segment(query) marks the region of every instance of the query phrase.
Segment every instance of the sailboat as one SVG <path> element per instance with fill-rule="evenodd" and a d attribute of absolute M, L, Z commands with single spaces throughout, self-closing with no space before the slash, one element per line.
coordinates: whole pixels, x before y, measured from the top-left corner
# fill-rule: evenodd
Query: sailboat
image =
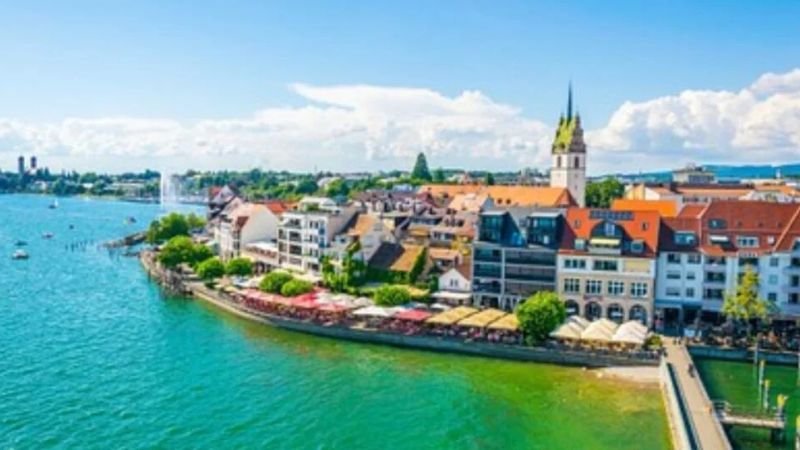
<path fill-rule="evenodd" d="M 49 209 L 55 209 L 59 207 L 58 202 L 56 198 L 49 206 Z"/>

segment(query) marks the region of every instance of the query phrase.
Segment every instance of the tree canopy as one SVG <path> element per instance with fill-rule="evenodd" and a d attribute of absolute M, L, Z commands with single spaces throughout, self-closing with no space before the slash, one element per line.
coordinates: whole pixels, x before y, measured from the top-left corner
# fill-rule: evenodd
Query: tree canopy
<path fill-rule="evenodd" d="M 225 273 L 225 266 L 218 257 L 210 257 L 197 265 L 197 274 L 202 280 L 209 281 L 222 277 Z"/>
<path fill-rule="evenodd" d="M 237 276 L 247 276 L 251 275 L 253 270 L 253 266 L 252 262 L 248 259 L 239 257 L 240 258 L 233 258 L 228 261 L 225 267 L 225 271 L 228 275 Z"/>
<path fill-rule="evenodd" d="M 412 297 L 410 291 L 406 288 L 402 286 L 392 285 L 382 285 L 375 290 L 374 297 L 375 304 L 381 306 L 397 306 L 410 302 Z"/>
<path fill-rule="evenodd" d="M 528 339 L 537 342 L 541 341 L 547 338 L 550 333 L 566 319 L 566 309 L 564 303 L 556 293 L 548 291 L 540 291 L 527 299 L 516 308 L 515 313 L 518 319 L 520 327 Z"/>
<path fill-rule="evenodd" d="M 202 244 L 196 244 L 187 236 L 175 236 L 166 243 L 161 250 L 158 257 L 160 263 L 169 268 L 173 268 L 183 263 L 186 263 L 193 267 L 214 255 L 209 248 Z"/>
<path fill-rule="evenodd" d="M 485 183 L 488 187 L 489 186 L 495 185 L 495 180 L 494 176 L 491 172 L 487 172 L 485 178 Z"/>
<path fill-rule="evenodd" d="M 618 179 L 609 177 L 601 181 L 589 182 L 586 187 L 586 206 L 594 208 L 609 208 L 614 199 L 622 198 L 624 191 L 624 186 Z"/>
<path fill-rule="evenodd" d="M 765 319 L 769 313 L 772 305 L 767 301 L 759 297 L 758 292 L 759 280 L 758 273 L 753 270 L 751 266 L 746 266 L 744 271 L 734 293 L 730 293 L 725 296 L 721 311 L 723 315 L 735 321 L 748 322 L 752 319 Z"/>
<path fill-rule="evenodd" d="M 260 290 L 270 293 L 280 293 L 282 286 L 293 279 L 291 275 L 285 272 L 271 272 L 264 276 L 259 286 Z"/>
<path fill-rule="evenodd" d="M 293 297 L 301 295 L 313 291 L 313 284 L 307 281 L 296 279 L 291 279 L 282 285 L 280 292 L 282 296 L 289 297 Z"/>
<path fill-rule="evenodd" d="M 428 167 L 427 161 L 424 153 L 420 152 L 417 156 L 415 164 L 411 173 L 411 180 L 431 181 L 432 177 Z"/>

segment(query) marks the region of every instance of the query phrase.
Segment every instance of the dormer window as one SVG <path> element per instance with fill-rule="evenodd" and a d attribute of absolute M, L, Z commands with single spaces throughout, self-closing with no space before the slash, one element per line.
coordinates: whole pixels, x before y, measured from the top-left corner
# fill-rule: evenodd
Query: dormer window
<path fill-rule="evenodd" d="M 631 253 L 638 254 L 640 254 L 644 252 L 644 242 L 641 240 L 635 240 L 631 242 Z"/>
<path fill-rule="evenodd" d="M 586 249 L 586 241 L 583 239 L 576 239 L 574 243 L 574 246 L 576 250 L 581 250 L 581 251 Z"/>
<path fill-rule="evenodd" d="M 726 227 L 726 221 L 722 219 L 710 219 L 708 223 L 709 228 L 714 229 L 725 229 Z"/>

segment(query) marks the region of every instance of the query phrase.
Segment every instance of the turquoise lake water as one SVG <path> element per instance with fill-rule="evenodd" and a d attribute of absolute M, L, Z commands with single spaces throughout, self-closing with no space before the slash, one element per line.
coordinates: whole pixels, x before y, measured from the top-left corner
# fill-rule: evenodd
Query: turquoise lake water
<path fill-rule="evenodd" d="M 95 244 L 142 228 L 159 213 L 158 206 L 76 198 L 59 199 L 59 209 L 47 209 L 53 198 L 38 196 L 0 195 L 0 444 L 0 448 L 30 449 L 53 448 L 105 449 L 114 448 L 471 449 L 668 449 L 667 425 L 658 389 L 603 379 L 578 369 L 411 351 L 334 341 L 291 333 L 248 322 L 189 299 L 165 296 L 146 276 L 136 260 L 95 248 Z M 28 240 L 29 261 L 15 261 L 10 258 L 16 239 Z M 138 226 L 123 223 L 127 216 L 138 218 Z M 41 239 L 42 232 L 53 232 L 53 240 Z"/>

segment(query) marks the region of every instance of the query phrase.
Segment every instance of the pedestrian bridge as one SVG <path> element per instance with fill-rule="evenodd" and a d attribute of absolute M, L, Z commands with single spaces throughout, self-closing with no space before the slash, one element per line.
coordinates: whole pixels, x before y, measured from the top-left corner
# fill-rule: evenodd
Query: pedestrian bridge
<path fill-rule="evenodd" d="M 729 402 L 725 401 L 717 400 L 713 402 L 714 410 L 720 422 L 723 426 L 730 427 L 734 426 L 743 427 L 767 429 L 771 430 L 772 440 L 782 440 L 786 426 L 786 421 L 785 416 L 782 412 L 774 413 L 763 413 L 743 412 L 735 411 Z"/>

